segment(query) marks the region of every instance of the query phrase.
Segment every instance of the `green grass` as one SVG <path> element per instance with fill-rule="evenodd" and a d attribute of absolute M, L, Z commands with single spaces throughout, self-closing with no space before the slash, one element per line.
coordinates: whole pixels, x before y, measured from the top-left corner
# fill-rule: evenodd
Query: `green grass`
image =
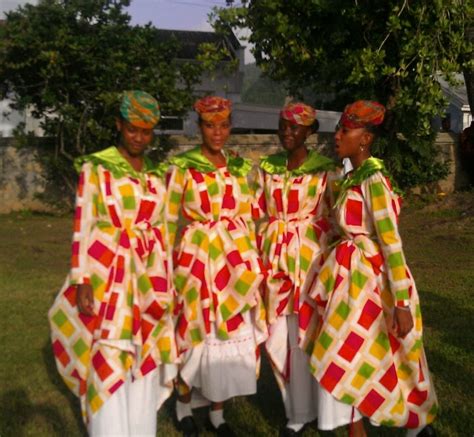
<path fill-rule="evenodd" d="M 23 212 L 21 214 L 0 216 L 0 338 L 2 349 L 0 364 L 0 436 L 81 436 L 86 435 L 80 416 L 78 402 L 69 392 L 57 374 L 50 347 L 47 312 L 66 275 L 69 262 L 69 244 L 72 221 L 70 217 L 40 216 Z M 441 407 L 440 415 L 435 424 L 439 436 L 472 436 L 474 432 L 474 406 L 472 385 L 474 380 L 474 302 L 472 295 L 474 284 L 474 196 L 468 192 L 422 208 L 409 207 L 402 213 L 401 228 L 406 255 L 421 295 L 424 321 L 425 346 Z M 244 436 L 274 436 L 286 421 L 279 391 L 267 363 L 264 359 L 257 395 L 230 401 L 226 409 L 226 416 L 238 434 Z M 174 401 L 171 397 L 159 412 L 159 435 L 178 436 L 172 420 Z M 393 436 L 404 435 L 403 431 L 368 426 L 370 435 Z M 315 427 L 309 427 L 304 436 L 329 435 L 345 435 L 345 430 L 338 430 L 334 433 L 318 433 Z M 197 412 L 198 422 L 204 427 L 206 411 L 202 409 Z"/>

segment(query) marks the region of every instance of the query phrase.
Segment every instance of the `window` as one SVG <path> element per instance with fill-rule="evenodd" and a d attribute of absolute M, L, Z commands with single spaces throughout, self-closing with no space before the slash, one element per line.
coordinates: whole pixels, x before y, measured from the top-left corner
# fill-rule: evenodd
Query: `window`
<path fill-rule="evenodd" d="M 182 118 L 177 116 L 162 116 L 158 125 L 158 130 L 160 131 L 164 131 L 172 133 L 173 132 L 182 132 L 184 128 L 184 123 Z"/>

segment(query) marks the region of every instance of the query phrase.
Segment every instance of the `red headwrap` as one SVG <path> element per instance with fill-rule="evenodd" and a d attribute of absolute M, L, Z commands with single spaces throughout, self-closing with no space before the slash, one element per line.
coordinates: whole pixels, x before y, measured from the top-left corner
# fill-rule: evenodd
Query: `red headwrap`
<path fill-rule="evenodd" d="M 375 126 L 379 125 L 383 122 L 385 113 L 385 107 L 381 104 L 375 101 L 359 100 L 346 106 L 341 118 L 340 123 L 341 125 L 350 129 L 359 128 L 369 126 Z"/>
<path fill-rule="evenodd" d="M 280 117 L 284 119 L 295 123 L 301 125 L 305 126 L 309 126 L 313 124 L 316 118 L 316 110 L 310 106 L 300 102 L 296 103 L 291 103 L 285 106 L 280 112 Z"/>

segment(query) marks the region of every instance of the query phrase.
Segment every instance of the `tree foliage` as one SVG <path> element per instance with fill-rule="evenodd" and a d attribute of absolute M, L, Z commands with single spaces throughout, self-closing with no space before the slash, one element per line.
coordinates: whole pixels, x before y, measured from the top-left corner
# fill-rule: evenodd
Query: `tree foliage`
<path fill-rule="evenodd" d="M 0 26 L 0 71 L 1 95 L 13 99 L 13 109 L 30 108 L 34 116 L 40 118 L 46 136 L 54 138 L 54 155 L 49 164 L 68 186 L 73 187 L 71 160 L 76 156 L 110 146 L 115 140 L 113 120 L 120 92 L 126 89 L 142 89 L 157 97 L 164 114 L 182 115 L 190 108 L 193 100 L 192 89 L 199 79 L 204 67 L 211 68 L 214 64 L 213 58 L 206 63 L 186 62 L 174 59 L 179 43 L 175 40 L 165 42 L 158 40 L 154 27 L 150 24 L 145 26 L 130 26 L 130 17 L 123 11 L 131 0 L 44 0 L 35 6 L 28 4 L 8 14 L 4 26 Z M 201 59 L 207 60 L 204 52 Z"/>
<path fill-rule="evenodd" d="M 391 110 L 392 118 L 388 140 L 378 146 L 388 160 L 400 183 L 407 186 L 434 181 L 443 175 L 443 170 L 434 160 L 432 120 L 436 115 L 442 115 L 446 107 L 446 102 L 437 80 L 440 74 L 453 83 L 453 74 L 473 66 L 473 46 L 464 37 L 465 29 L 472 23 L 474 7 L 470 0 L 294 0 L 243 0 L 243 7 L 215 10 L 216 26 L 248 27 L 251 32 L 250 40 L 257 63 L 271 78 L 285 82 L 291 94 L 298 96 L 304 88 L 312 90 L 316 106 L 327 105 L 329 99 L 331 109 L 342 110 L 345 104 L 359 98 L 379 100 Z"/>

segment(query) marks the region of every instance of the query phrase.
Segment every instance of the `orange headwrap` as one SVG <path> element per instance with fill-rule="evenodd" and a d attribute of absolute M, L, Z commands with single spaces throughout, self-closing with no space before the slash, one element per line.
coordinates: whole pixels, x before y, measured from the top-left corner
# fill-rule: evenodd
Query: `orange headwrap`
<path fill-rule="evenodd" d="M 385 107 L 381 104 L 375 101 L 359 100 L 346 106 L 341 118 L 340 123 L 343 126 L 351 129 L 369 126 L 375 126 L 379 125 L 383 122 L 385 113 Z"/>
<path fill-rule="evenodd" d="M 206 121 L 221 121 L 226 119 L 230 116 L 232 104 L 230 100 L 216 96 L 207 96 L 200 99 L 195 102 L 194 107 L 195 111 L 199 114 L 200 118 Z"/>
<path fill-rule="evenodd" d="M 297 124 L 305 126 L 309 126 L 313 124 L 316 118 L 316 110 L 310 106 L 300 102 L 296 103 L 291 103 L 285 106 L 280 112 L 280 117 L 286 120 L 291 121 Z"/>

